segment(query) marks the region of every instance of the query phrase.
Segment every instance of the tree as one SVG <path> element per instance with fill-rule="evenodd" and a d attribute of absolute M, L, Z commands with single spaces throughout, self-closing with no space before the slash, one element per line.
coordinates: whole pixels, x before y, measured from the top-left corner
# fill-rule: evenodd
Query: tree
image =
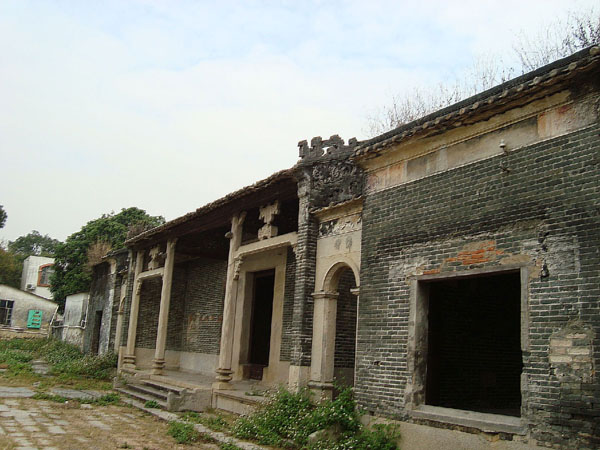
<path fill-rule="evenodd" d="M 22 260 L 11 252 L 0 248 L 0 284 L 11 286 L 16 288 L 20 288 L 20 283 L 22 268 Z"/>
<path fill-rule="evenodd" d="M 4 209 L 3 205 L 0 205 L 0 229 L 3 228 L 6 222 L 7 218 L 7 214 L 5 210 Z"/>
<path fill-rule="evenodd" d="M 600 44 L 600 11 L 591 10 L 570 13 L 566 21 L 557 20 L 536 35 L 531 36 L 523 32 L 519 34 L 513 49 L 521 65 L 513 68 L 504 63 L 504 57 L 479 57 L 473 65 L 453 82 L 430 87 L 408 89 L 407 93 L 392 96 L 391 102 L 367 117 L 367 135 L 373 137 L 425 116 L 506 81 L 516 75 L 528 72 L 587 47 Z"/>
<path fill-rule="evenodd" d="M 35 230 L 26 235 L 19 237 L 14 241 L 10 241 L 7 248 L 14 254 L 23 256 L 23 258 L 33 255 L 38 256 L 46 256 L 53 257 L 57 245 L 61 242 L 46 235 L 42 235 L 37 231 Z"/>
<path fill-rule="evenodd" d="M 519 59 L 524 72 L 532 71 L 555 60 L 565 57 L 581 49 L 600 43 L 600 13 L 592 9 L 585 11 L 571 12 L 565 21 L 558 19 L 538 33 L 532 36 L 521 32 L 513 48 Z"/>
<path fill-rule="evenodd" d="M 121 210 L 118 214 L 110 213 L 89 222 L 81 228 L 81 230 L 69 236 L 65 242 L 57 245 L 55 251 L 55 258 L 54 273 L 51 279 L 51 289 L 55 301 L 62 306 L 67 295 L 89 290 L 91 279 L 91 271 L 88 262 L 91 247 L 92 253 L 96 252 L 98 247 L 97 243 L 102 242 L 108 244 L 105 248 L 117 249 L 122 248 L 130 227 L 135 227 L 139 229 L 148 229 L 163 224 L 165 219 L 161 216 L 151 216 L 139 208 L 132 207 Z"/>

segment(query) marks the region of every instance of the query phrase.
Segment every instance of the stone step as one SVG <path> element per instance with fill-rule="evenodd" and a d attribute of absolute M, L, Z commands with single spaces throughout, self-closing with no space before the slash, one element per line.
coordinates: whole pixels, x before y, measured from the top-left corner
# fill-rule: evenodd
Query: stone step
<path fill-rule="evenodd" d="M 215 400 L 214 408 L 240 415 L 246 415 L 251 413 L 262 403 L 267 399 L 262 396 L 247 396 L 244 392 L 223 390 L 214 390 Z"/>
<path fill-rule="evenodd" d="M 166 402 L 167 400 L 168 391 L 160 389 L 155 388 L 149 385 L 143 384 L 128 384 L 127 388 L 134 390 L 143 394 L 149 395 L 158 399 L 160 399 Z"/>
<path fill-rule="evenodd" d="M 125 386 L 123 387 L 119 387 L 115 389 L 118 392 L 138 400 L 144 403 L 148 401 L 155 401 L 162 409 L 166 409 L 167 405 L 166 401 L 152 395 L 138 391 L 133 389 L 129 386 Z"/>
<path fill-rule="evenodd" d="M 166 393 L 170 391 L 180 396 L 184 388 L 177 386 L 170 385 L 168 384 L 153 380 L 141 380 L 141 383 L 146 386 L 162 391 Z"/>

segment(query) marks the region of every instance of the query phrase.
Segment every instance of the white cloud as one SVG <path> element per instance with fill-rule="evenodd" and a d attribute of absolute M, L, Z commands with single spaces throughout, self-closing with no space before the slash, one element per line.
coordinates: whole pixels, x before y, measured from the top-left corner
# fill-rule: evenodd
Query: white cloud
<path fill-rule="evenodd" d="M 298 141 L 320 135 L 362 136 L 367 112 L 383 104 L 391 93 L 419 83 L 433 82 L 464 67 L 475 53 L 510 47 L 510 30 L 537 23 L 567 9 L 560 1 L 528 2 L 452 2 L 282 2 L 277 5 L 255 2 L 183 2 L 140 1 L 87 2 L 5 2 L 0 7 L 0 152 L 2 171 L 0 202 L 8 212 L 8 224 L 0 232 L 0 239 L 13 239 L 34 229 L 62 239 L 103 213 L 134 205 L 171 219 L 296 162 Z"/>

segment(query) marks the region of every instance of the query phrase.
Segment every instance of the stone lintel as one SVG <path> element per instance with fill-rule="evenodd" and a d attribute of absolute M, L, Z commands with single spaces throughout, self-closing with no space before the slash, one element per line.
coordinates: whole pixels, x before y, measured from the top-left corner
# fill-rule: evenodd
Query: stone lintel
<path fill-rule="evenodd" d="M 149 279 L 158 277 L 162 277 L 164 273 L 164 267 L 154 269 L 142 272 L 138 275 L 137 280 L 140 281 L 148 280 Z"/>
<path fill-rule="evenodd" d="M 361 213 L 363 208 L 363 199 L 359 197 L 334 205 L 325 207 L 311 211 L 311 214 L 316 217 L 319 222 L 323 222 Z"/>
<path fill-rule="evenodd" d="M 235 253 L 235 258 L 243 257 L 262 252 L 277 249 L 282 247 L 293 246 L 297 244 L 298 236 L 297 232 L 292 232 L 286 234 L 263 240 L 240 246 Z"/>

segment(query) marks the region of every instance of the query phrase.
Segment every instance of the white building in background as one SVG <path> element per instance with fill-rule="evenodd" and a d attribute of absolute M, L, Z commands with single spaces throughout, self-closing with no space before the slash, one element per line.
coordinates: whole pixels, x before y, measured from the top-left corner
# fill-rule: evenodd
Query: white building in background
<path fill-rule="evenodd" d="M 49 299 L 52 299 L 52 295 L 50 291 L 50 276 L 53 272 L 54 258 L 38 256 L 30 256 L 24 260 L 21 281 L 21 290 Z"/>

